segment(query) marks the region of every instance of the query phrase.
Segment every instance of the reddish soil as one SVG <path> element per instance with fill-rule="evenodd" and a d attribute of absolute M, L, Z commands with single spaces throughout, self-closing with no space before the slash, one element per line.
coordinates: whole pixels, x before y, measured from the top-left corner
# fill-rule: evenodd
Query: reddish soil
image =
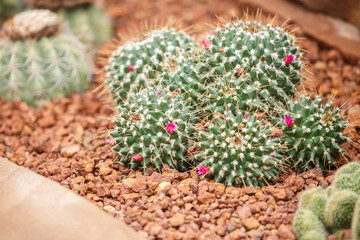
<path fill-rule="evenodd" d="M 193 171 L 182 173 L 165 168 L 161 174 L 149 168 L 145 174 L 131 171 L 126 167 L 120 167 L 114 160 L 110 146 L 105 143 L 105 131 L 112 126 L 108 117 L 113 113 L 99 98 L 95 83 L 92 89 L 82 96 L 75 94 L 66 99 L 55 100 L 39 109 L 31 109 L 24 103 L 17 102 L 9 103 L 0 100 L 0 156 L 6 157 L 17 164 L 28 168 L 59 183 L 91 201 L 115 217 L 120 218 L 149 239 L 295 239 L 291 226 L 298 199 L 302 190 L 318 186 L 326 187 L 332 182 L 332 172 L 324 174 L 319 168 L 298 176 L 288 174 L 281 177 L 276 185 L 259 188 L 249 187 L 237 188 L 225 186 L 207 179 L 202 179 Z M 347 111 L 351 125 L 344 132 L 355 142 L 342 144 L 346 157 L 353 161 L 359 160 L 360 126 L 360 66 L 346 63 L 336 50 L 325 48 L 312 39 L 302 41 L 303 48 L 308 51 L 304 56 L 310 63 L 305 69 L 314 73 L 313 81 L 307 84 L 321 95 L 330 97 L 334 92 L 338 95 L 337 102 L 347 108 L 352 107 Z M 200 1 L 194 4 L 191 0 L 174 1 L 170 0 L 154 1 L 118 1 L 112 0 L 109 4 L 109 11 L 116 20 L 118 30 L 122 32 L 141 21 L 170 16 L 182 17 L 185 25 L 194 24 L 194 32 L 203 32 L 208 29 L 204 22 L 215 23 L 215 15 L 227 15 L 241 12 L 234 1 Z M 348 160 L 339 158 L 339 166 Z M 299 37 L 305 36 L 301 31 L 297 31 Z"/>

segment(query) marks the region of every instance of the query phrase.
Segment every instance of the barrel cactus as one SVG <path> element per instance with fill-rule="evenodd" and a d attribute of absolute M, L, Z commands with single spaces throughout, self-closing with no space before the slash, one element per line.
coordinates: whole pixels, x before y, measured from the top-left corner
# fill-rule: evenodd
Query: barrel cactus
<path fill-rule="evenodd" d="M 226 72 L 235 71 L 240 75 L 243 75 L 248 83 L 262 86 L 261 94 L 275 99 L 278 101 L 284 101 L 286 96 L 293 96 L 295 93 L 295 86 L 300 85 L 301 57 L 301 53 L 299 49 L 295 44 L 296 42 L 295 37 L 279 26 L 275 27 L 270 24 L 264 25 L 258 21 L 255 20 L 251 21 L 237 21 L 225 24 L 224 27 L 215 29 L 215 35 L 211 35 L 202 41 L 205 51 L 202 57 L 203 62 L 206 63 L 205 70 L 216 76 L 223 76 Z"/>
<path fill-rule="evenodd" d="M 186 54 L 194 44 L 192 38 L 182 31 L 177 31 L 173 28 L 163 28 L 153 30 L 120 46 L 110 57 L 107 69 L 108 73 L 107 84 L 117 103 L 121 103 L 128 96 L 128 92 L 135 92 L 144 87 L 152 85 L 157 75 L 167 69 L 172 67 L 172 65 L 176 66 L 181 62 L 185 61 Z"/>
<path fill-rule="evenodd" d="M 346 229 L 352 228 L 353 239 L 358 239 L 360 230 L 359 225 L 359 214 L 360 196 L 358 192 L 356 192 L 356 175 L 359 175 L 360 171 L 360 164 L 355 162 L 340 167 L 336 173 L 332 185 L 326 190 L 319 187 L 314 189 L 307 190 L 301 195 L 299 207 L 294 218 L 294 230 L 298 239 L 303 239 L 302 236 L 309 234 L 310 231 L 321 232 L 320 228 L 326 228 L 327 232 L 326 235 L 321 238 L 313 238 L 316 239 L 327 239 L 328 234 L 342 235 L 343 230 Z M 344 180 L 343 176 L 348 176 L 347 180 L 348 182 L 346 186 L 342 188 L 336 187 L 336 182 L 340 180 Z M 320 221 L 318 222 L 314 221 L 311 225 L 303 224 L 313 220 L 314 216 Z M 351 168 L 356 169 L 355 171 L 350 171 Z M 304 212 L 308 212 L 305 217 Z"/>
<path fill-rule="evenodd" d="M 19 99 L 26 102 L 31 105 L 37 106 L 54 98 L 67 96 L 73 92 L 81 92 L 87 89 L 89 85 L 90 73 L 89 63 L 85 51 L 84 45 L 74 36 L 62 30 L 62 22 L 60 17 L 48 10 L 31 10 L 19 14 L 5 23 L 4 28 L 6 34 L 5 38 L 0 39 L 0 83 L 2 86 L 0 89 L 0 96 L 10 101 L 15 98 Z"/>
<path fill-rule="evenodd" d="M 170 167 L 185 171 L 189 166 L 187 151 L 194 140 L 196 116 L 191 110 L 187 102 L 183 100 L 182 96 L 176 92 L 171 92 L 165 89 L 149 88 L 136 93 L 129 94 L 129 100 L 118 106 L 118 113 L 113 120 L 115 126 L 114 130 L 109 133 L 115 140 L 116 144 L 112 149 L 118 153 L 121 164 L 130 165 L 131 169 L 136 170 L 139 166 L 145 171 L 147 167 L 153 165 L 159 172 L 164 164 L 168 164 Z"/>
<path fill-rule="evenodd" d="M 263 186 L 276 176 L 278 172 L 278 168 L 281 164 L 281 156 L 276 152 L 280 148 L 279 139 L 275 138 L 271 139 L 271 126 L 265 123 L 261 120 L 257 120 L 256 115 L 240 114 L 234 115 L 230 112 L 225 112 L 225 115 L 219 114 L 215 114 L 213 122 L 209 123 L 207 126 L 208 131 L 201 131 L 199 135 L 202 139 L 197 145 L 200 152 L 194 156 L 200 162 L 199 169 L 206 167 L 209 171 L 204 174 L 214 177 L 216 182 L 224 182 L 225 184 L 238 186 L 245 185 Z"/>
<path fill-rule="evenodd" d="M 294 231 L 297 238 L 298 239 L 303 239 L 322 240 L 326 240 L 328 234 L 323 224 L 313 212 L 309 210 L 303 209 L 299 209 L 296 213 L 293 224 L 294 226 Z"/>
<path fill-rule="evenodd" d="M 287 107 L 278 108 L 278 113 L 280 117 L 275 117 L 272 122 L 280 125 L 283 131 L 282 140 L 287 147 L 286 155 L 288 155 L 292 166 L 299 171 L 304 171 L 312 168 L 318 166 L 323 169 L 335 163 L 334 155 L 335 156 L 342 152 L 339 144 L 347 141 L 347 137 L 341 132 L 346 128 L 347 124 L 339 109 L 334 107 L 331 101 L 322 106 L 322 98 L 317 96 L 313 102 L 309 97 L 301 96 L 300 101 L 289 101 Z"/>

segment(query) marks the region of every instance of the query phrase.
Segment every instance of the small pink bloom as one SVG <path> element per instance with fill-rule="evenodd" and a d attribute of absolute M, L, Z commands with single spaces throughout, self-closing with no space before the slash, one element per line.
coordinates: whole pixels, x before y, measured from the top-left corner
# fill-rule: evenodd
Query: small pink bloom
<path fill-rule="evenodd" d="M 131 64 L 130 66 L 129 64 L 128 69 L 130 72 L 134 72 L 135 70 L 135 69 Z"/>
<path fill-rule="evenodd" d="M 133 157 L 133 161 L 141 161 L 142 159 L 142 155 L 141 154 L 137 154 Z"/>
<path fill-rule="evenodd" d="M 180 92 L 180 90 L 176 88 L 174 91 L 176 92 Z"/>
<path fill-rule="evenodd" d="M 116 145 L 116 143 L 114 139 L 107 139 L 104 141 L 108 144 L 112 146 Z"/>
<path fill-rule="evenodd" d="M 201 42 L 204 46 L 206 50 L 209 50 L 211 45 L 211 44 L 207 39 L 203 39 Z"/>
<path fill-rule="evenodd" d="M 170 123 L 169 121 L 166 127 L 166 131 L 169 133 L 173 133 L 176 128 L 176 126 L 174 122 Z"/>
<path fill-rule="evenodd" d="M 197 169 L 197 173 L 200 175 L 203 175 L 207 174 L 210 170 L 209 168 L 201 164 L 200 163 L 200 167 Z"/>
<path fill-rule="evenodd" d="M 291 116 L 287 115 L 284 119 L 284 121 L 287 125 L 288 127 L 292 128 L 294 126 L 294 122 Z"/>
<path fill-rule="evenodd" d="M 160 90 L 157 94 L 158 97 L 161 97 L 162 96 Z"/>
<path fill-rule="evenodd" d="M 290 65 L 293 60 L 294 60 L 294 56 L 292 55 L 288 55 L 282 60 L 284 61 L 286 66 Z"/>
<path fill-rule="evenodd" d="M 244 116 L 244 119 L 248 119 L 248 115 L 246 113 Z"/>

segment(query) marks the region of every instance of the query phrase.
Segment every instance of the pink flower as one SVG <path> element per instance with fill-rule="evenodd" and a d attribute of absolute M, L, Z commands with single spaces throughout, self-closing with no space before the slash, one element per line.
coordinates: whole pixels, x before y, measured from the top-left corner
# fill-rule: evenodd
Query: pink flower
<path fill-rule="evenodd" d="M 133 161 L 141 161 L 142 159 L 142 155 L 140 154 L 136 154 L 133 159 Z"/>
<path fill-rule="evenodd" d="M 131 64 L 130 66 L 129 64 L 128 69 L 130 72 L 134 72 L 135 70 L 135 69 Z"/>
<path fill-rule="evenodd" d="M 288 55 L 282 60 L 284 61 L 286 66 L 290 65 L 293 60 L 294 60 L 294 56 L 292 55 Z"/>
<path fill-rule="evenodd" d="M 292 128 L 294 126 L 294 122 L 291 116 L 287 115 L 284 119 L 284 121 L 287 125 L 288 127 Z"/>
<path fill-rule="evenodd" d="M 244 116 L 244 119 L 248 119 L 248 115 L 246 113 Z"/>
<path fill-rule="evenodd" d="M 173 133 L 176 128 L 176 126 L 174 122 L 170 123 L 169 121 L 166 127 L 166 131 L 169 133 Z"/>
<path fill-rule="evenodd" d="M 203 39 L 201 42 L 204 46 L 206 50 L 209 50 L 211 45 L 211 44 L 207 39 Z"/>
<path fill-rule="evenodd" d="M 108 144 L 112 146 L 116 145 L 116 143 L 114 139 L 107 139 L 104 141 Z"/>
<path fill-rule="evenodd" d="M 161 92 L 160 90 L 157 94 L 158 98 L 159 97 L 163 96 L 161 94 Z"/>
<path fill-rule="evenodd" d="M 200 163 L 200 167 L 198 167 L 197 172 L 199 175 L 203 175 L 207 174 L 210 170 L 209 168 L 201 164 Z"/>

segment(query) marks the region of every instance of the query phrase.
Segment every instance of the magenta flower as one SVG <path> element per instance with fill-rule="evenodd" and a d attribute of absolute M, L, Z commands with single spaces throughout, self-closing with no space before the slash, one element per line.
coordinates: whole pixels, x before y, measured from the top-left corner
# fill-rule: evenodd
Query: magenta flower
<path fill-rule="evenodd" d="M 135 69 L 131 64 L 130 66 L 129 64 L 128 69 L 130 72 L 134 72 L 135 70 Z"/>
<path fill-rule="evenodd" d="M 158 98 L 159 97 L 163 96 L 161 94 L 161 92 L 160 90 L 157 94 Z"/>
<path fill-rule="evenodd" d="M 169 133 L 173 133 L 176 128 L 176 126 L 174 122 L 170 123 L 169 121 L 166 127 L 166 131 Z"/>
<path fill-rule="evenodd" d="M 211 44 L 207 39 L 203 39 L 201 42 L 204 46 L 206 50 L 209 50 L 211 45 Z"/>
<path fill-rule="evenodd" d="M 286 66 L 290 65 L 293 60 L 294 60 L 294 56 L 292 55 L 288 55 L 282 60 L 284 61 Z"/>
<path fill-rule="evenodd" d="M 248 119 L 248 115 L 246 113 L 244 116 L 244 119 Z"/>
<path fill-rule="evenodd" d="M 207 174 L 210 170 L 209 168 L 201 164 L 200 165 L 197 170 L 197 172 L 199 175 L 203 175 Z"/>
<path fill-rule="evenodd" d="M 107 139 L 104 141 L 108 144 L 112 146 L 116 145 L 116 143 L 114 139 Z"/>
<path fill-rule="evenodd" d="M 136 154 L 133 159 L 133 161 L 141 161 L 142 159 L 142 155 L 140 154 Z"/>
<path fill-rule="evenodd" d="M 284 121 L 287 125 L 288 127 L 292 128 L 294 126 L 294 122 L 291 116 L 287 115 L 284 119 Z"/>

